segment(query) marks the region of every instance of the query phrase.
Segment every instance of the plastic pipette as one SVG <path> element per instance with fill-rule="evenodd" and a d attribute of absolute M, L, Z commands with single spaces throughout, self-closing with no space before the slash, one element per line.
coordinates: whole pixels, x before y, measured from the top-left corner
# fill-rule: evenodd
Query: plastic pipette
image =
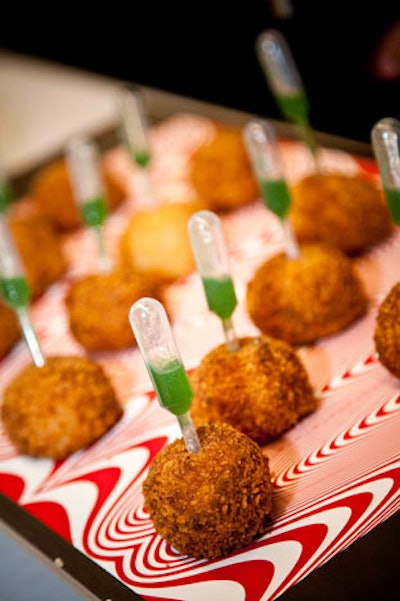
<path fill-rule="evenodd" d="M 104 271 L 110 270 L 110 262 L 106 251 L 106 247 L 103 234 L 103 225 L 108 213 L 103 183 L 98 164 L 99 163 L 97 150 L 94 144 L 83 138 L 76 138 L 68 143 L 66 150 L 66 158 L 73 189 L 76 200 L 83 220 L 92 230 L 95 234 L 98 246 L 100 268 Z"/>
<path fill-rule="evenodd" d="M 31 355 L 33 361 L 37 367 L 42 367 L 45 362 L 44 356 L 41 350 L 39 342 L 28 314 L 28 308 L 30 293 L 29 288 L 20 259 L 11 234 L 7 220 L 4 214 L 0 212 L 0 289 L 4 302 L 12 308 L 15 312 L 19 321 L 23 335 Z"/>
<path fill-rule="evenodd" d="M 8 207 L 12 200 L 13 195 L 11 188 L 8 183 L 6 178 L 0 169 L 0 212 L 4 212 Z"/>
<path fill-rule="evenodd" d="M 188 229 L 192 248 L 198 271 L 202 281 L 209 309 L 221 319 L 225 336 L 228 351 L 233 352 L 239 350 L 240 346 L 233 326 L 232 315 L 237 304 L 237 300 L 232 279 L 230 274 L 229 259 L 224 239 L 220 220 L 216 214 L 211 211 L 203 210 L 193 214 L 188 223 Z"/>
<path fill-rule="evenodd" d="M 294 259 L 299 256 L 299 249 L 288 218 L 291 202 L 289 191 L 284 177 L 282 160 L 274 128 L 267 120 L 255 119 L 246 124 L 243 131 L 244 138 L 254 172 L 260 188 L 263 202 L 268 209 L 278 216 L 281 221 L 285 238 L 285 248 L 288 258 Z"/>
<path fill-rule="evenodd" d="M 151 159 L 151 153 L 149 141 L 149 126 L 141 92 L 137 86 L 132 85 L 121 88 L 119 95 L 119 109 L 120 125 L 124 142 L 130 156 L 134 163 L 140 168 L 144 178 L 144 193 L 148 200 L 154 200 L 155 197 L 148 169 Z"/>
<path fill-rule="evenodd" d="M 258 58 L 269 86 L 284 117 L 295 123 L 300 127 L 304 141 L 310 150 L 316 163 L 317 142 L 309 120 L 309 101 L 301 78 L 289 47 L 284 37 L 280 32 L 271 29 L 263 32 L 257 38 L 256 47 Z"/>
<path fill-rule="evenodd" d="M 385 118 L 378 121 L 374 126 L 371 133 L 371 138 L 375 157 L 377 161 L 388 206 L 393 222 L 400 225 L 400 121 L 393 118 Z"/>
<path fill-rule="evenodd" d="M 193 396 L 193 392 L 173 336 L 169 321 L 164 308 L 160 302 L 152 298 L 142 298 L 133 304 L 130 310 L 129 317 L 131 326 L 156 393 L 160 405 L 176 416 L 178 420 L 186 446 L 189 452 L 196 452 L 201 449 L 196 430 L 191 420 L 190 409 Z"/>

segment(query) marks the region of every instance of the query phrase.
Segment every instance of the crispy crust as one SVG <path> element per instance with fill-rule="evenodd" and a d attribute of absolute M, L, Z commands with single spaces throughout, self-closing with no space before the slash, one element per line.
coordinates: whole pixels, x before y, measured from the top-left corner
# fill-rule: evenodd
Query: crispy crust
<path fill-rule="evenodd" d="M 76 205 L 65 159 L 61 159 L 50 164 L 39 171 L 31 182 L 28 193 L 37 209 L 41 214 L 45 215 L 57 230 L 66 231 L 72 230 L 82 225 L 82 220 Z M 106 166 L 103 162 L 101 163 L 108 206 L 110 210 L 117 208 L 124 200 L 127 195 L 120 182 Z"/>
<path fill-rule="evenodd" d="M 247 435 L 262 446 L 296 424 L 299 419 L 316 408 L 316 401 L 307 373 L 293 348 L 285 342 L 265 336 L 259 338 L 245 338 L 240 341 L 241 349 L 237 352 L 227 352 L 225 344 L 218 346 L 205 356 L 194 373 L 192 383 L 195 395 L 193 400 L 191 412 L 195 425 L 227 422 Z"/>
<path fill-rule="evenodd" d="M 48 287 L 59 279 L 67 271 L 67 262 L 56 234 L 50 222 L 42 215 L 32 212 L 22 215 L 13 215 L 10 220 L 10 227 L 24 267 L 32 298 L 35 298 L 45 292 Z"/>
<path fill-rule="evenodd" d="M 12 348 L 16 342 L 20 339 L 21 333 L 20 327 L 14 311 L 0 300 L 0 360 L 5 357 Z"/>
<path fill-rule="evenodd" d="M 208 142 L 200 147 L 191 157 L 190 170 L 190 179 L 199 197 L 203 199 L 211 210 L 223 211 L 232 209 L 255 200 L 259 193 L 257 184 L 243 139 L 242 132 L 239 128 L 227 127 L 219 127 L 214 137 Z"/>
<path fill-rule="evenodd" d="M 311 343 L 320 338 L 334 334 L 344 329 L 367 311 L 368 301 L 361 281 L 354 270 L 352 262 L 339 249 L 321 245 L 302 245 L 299 259 L 289 260 L 283 252 L 274 256 L 262 264 L 248 284 L 246 300 L 249 314 L 256 326 L 264 333 L 296 345 Z"/>
<path fill-rule="evenodd" d="M 391 289 L 379 307 L 374 335 L 374 341 L 379 360 L 384 367 L 396 377 L 400 379 L 400 283 L 396 283 Z"/>
<path fill-rule="evenodd" d="M 381 190 L 368 180 L 359 176 L 348 176 L 341 174 L 314 174 L 301 179 L 292 189 L 292 196 L 291 221 L 298 240 L 303 243 L 324 242 L 337 247 L 348 253 L 356 253 L 366 249 L 386 239 L 392 231 L 392 223 L 387 205 Z"/>
<path fill-rule="evenodd" d="M 68 314 L 70 329 L 74 336 L 87 350 L 96 351 L 117 350 L 136 345 L 136 341 L 129 323 L 129 311 L 132 304 L 140 298 L 146 296 L 159 298 L 159 287 L 153 279 L 131 271 L 116 271 L 106 274 L 92 274 L 74 282 L 66 295 L 65 302 Z"/>
<path fill-rule="evenodd" d="M 30 364 L 12 380 L 5 390 L 1 411 L 1 415 L 6 432 L 21 453 L 38 457 L 63 458 L 95 441 L 114 425 L 122 414 L 122 410 L 116 398 L 112 385 L 101 367 L 83 357 L 49 357 L 42 369 Z"/>
<path fill-rule="evenodd" d="M 196 454 L 189 454 L 182 439 L 176 440 L 164 448 L 153 461 L 143 486 L 145 506 L 159 534 L 180 552 L 199 558 L 209 558 L 221 556 L 243 547 L 265 532 L 272 507 L 272 490 L 268 462 L 256 443 L 229 425 L 205 425 L 197 430 L 202 449 Z"/>
<path fill-rule="evenodd" d="M 182 276 L 186 276 L 196 268 L 187 228 L 187 223 L 191 215 L 201 208 L 197 203 L 186 203 L 180 202 L 166 204 L 158 206 L 153 209 L 139 211 L 131 219 L 121 239 L 120 248 L 121 264 L 137 271 L 151 275 L 162 283 L 168 283 Z"/>

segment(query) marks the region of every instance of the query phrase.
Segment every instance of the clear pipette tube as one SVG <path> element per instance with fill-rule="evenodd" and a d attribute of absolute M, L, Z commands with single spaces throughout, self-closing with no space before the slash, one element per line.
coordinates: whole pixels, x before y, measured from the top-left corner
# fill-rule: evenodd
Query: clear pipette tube
<path fill-rule="evenodd" d="M 286 118 L 300 126 L 304 142 L 310 150 L 318 167 L 316 156 L 317 148 L 318 147 L 313 130 L 309 122 L 309 103 L 302 79 L 300 75 L 290 49 L 284 36 L 278 31 L 271 29 L 263 32 L 257 37 L 256 49 L 260 64 L 270 88 L 282 113 Z"/>
<path fill-rule="evenodd" d="M 154 203 L 155 196 L 148 168 L 151 160 L 151 153 L 149 141 L 149 127 L 147 117 L 141 92 L 138 86 L 132 85 L 121 87 L 119 95 L 119 100 L 118 104 L 119 108 L 120 126 L 123 140 L 130 156 L 133 161 L 141 170 L 143 177 L 143 195 L 147 203 Z"/>
<path fill-rule="evenodd" d="M 163 305 L 155 299 L 144 297 L 133 304 L 129 313 L 129 318 L 132 329 L 156 393 L 160 405 L 176 416 L 188 451 L 194 453 L 200 450 L 200 443 L 190 415 L 190 408 L 193 397 L 193 391 L 175 342 L 169 321 Z"/>
<path fill-rule="evenodd" d="M 274 127 L 270 122 L 260 119 L 254 119 L 246 124 L 243 131 L 243 135 L 255 176 L 258 182 L 263 201 L 266 207 L 276 215 L 281 221 L 285 242 L 285 250 L 289 259 L 296 259 L 300 253 L 289 219 L 289 214 L 291 203 L 290 194 L 285 179 L 282 159 Z"/>
<path fill-rule="evenodd" d="M 119 105 L 121 124 L 124 139 L 133 161 L 140 167 L 147 167 L 151 159 L 151 155 L 149 143 L 148 124 L 146 114 L 140 89 L 137 86 L 131 85 L 122 88 L 119 95 Z"/>
<path fill-rule="evenodd" d="M 33 361 L 37 367 L 43 367 L 45 360 L 36 333 L 30 319 L 27 311 L 29 300 L 29 288 L 18 252 L 15 246 L 5 215 L 0 212 L 0 289 L 5 303 L 11 307 L 15 312 L 19 321 L 23 335 L 31 355 Z"/>
<path fill-rule="evenodd" d="M 188 229 L 192 248 L 198 271 L 202 281 L 209 309 L 221 319 L 228 351 L 233 352 L 239 350 L 240 345 L 235 332 L 232 320 L 232 314 L 237 304 L 237 300 L 232 279 L 230 273 L 229 258 L 219 217 L 211 211 L 203 210 L 193 214 L 188 223 Z"/>
<path fill-rule="evenodd" d="M 110 270 L 110 262 L 107 253 L 103 233 L 103 225 L 107 215 L 107 205 L 102 177 L 100 173 L 98 152 L 96 146 L 91 142 L 83 138 L 77 138 L 72 140 L 67 144 L 66 151 L 66 158 L 74 194 L 76 201 L 81 213 L 83 221 L 91 228 L 95 235 L 99 256 L 100 268 L 104 271 Z"/>
<path fill-rule="evenodd" d="M 11 203 L 13 194 L 12 193 L 11 188 L 8 183 L 7 179 L 2 170 L 0 168 L 0 212 L 6 211 L 10 203 Z"/>
<path fill-rule="evenodd" d="M 400 121 L 394 118 L 383 118 L 376 123 L 372 129 L 371 137 L 374 154 L 377 161 L 386 198 L 393 222 L 400 224 Z"/>

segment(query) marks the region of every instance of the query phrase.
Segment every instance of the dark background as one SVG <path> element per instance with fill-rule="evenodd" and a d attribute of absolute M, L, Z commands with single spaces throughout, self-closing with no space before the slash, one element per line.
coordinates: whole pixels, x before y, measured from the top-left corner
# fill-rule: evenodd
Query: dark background
<path fill-rule="evenodd" d="M 291 0 L 292 15 L 285 19 L 278 18 L 272 8 L 272 0 L 249 0 L 233 3 L 204 0 L 200 3 L 129 3 L 114 2 L 88 9 L 88 5 L 71 2 L 51 5 L 43 10 L 37 4 L 33 7 L 8 6 L 0 35 L 0 47 L 153 87 L 273 118 L 281 117 L 263 75 L 255 53 L 255 39 L 260 32 L 271 27 L 278 29 L 286 36 L 309 95 L 312 125 L 319 130 L 369 142 L 371 128 L 379 118 L 390 116 L 400 118 L 400 80 L 386 81 L 373 76 L 371 65 L 375 47 L 391 23 L 399 16 L 398 1 L 362 2 Z"/>

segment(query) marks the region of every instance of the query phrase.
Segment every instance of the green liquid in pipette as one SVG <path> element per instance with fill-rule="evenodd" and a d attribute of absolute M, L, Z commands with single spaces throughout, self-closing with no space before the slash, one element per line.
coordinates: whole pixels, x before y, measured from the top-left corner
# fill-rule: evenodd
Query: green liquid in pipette
<path fill-rule="evenodd" d="M 22 277 L 2 278 L 0 280 L 0 290 L 5 303 L 14 308 L 19 308 L 26 307 L 29 301 L 30 293 L 28 284 L 25 278 L 21 276 Z"/>
<path fill-rule="evenodd" d="M 384 188 L 384 190 L 389 209 L 393 222 L 400 225 L 400 189 L 388 188 Z"/>
<path fill-rule="evenodd" d="M 193 396 L 193 392 L 185 370 L 182 364 L 177 360 L 173 360 L 160 366 L 149 364 L 149 369 L 154 386 L 161 406 L 165 408 L 175 415 L 182 415 L 188 412 L 190 408 Z"/>
<path fill-rule="evenodd" d="M 286 118 L 297 123 L 303 124 L 308 122 L 309 106 L 307 97 L 304 91 L 301 91 L 293 95 L 278 95 L 276 98 L 278 104 L 281 111 Z"/>
<path fill-rule="evenodd" d="M 85 223 L 90 226 L 97 226 L 102 225 L 107 215 L 107 205 L 105 201 L 102 197 L 94 198 L 94 199 L 84 203 L 81 207 L 82 216 Z"/>
<path fill-rule="evenodd" d="M 232 279 L 229 275 L 224 275 L 218 278 L 206 277 L 202 277 L 202 280 L 207 301 L 210 310 L 220 317 L 221 319 L 225 320 L 230 318 L 237 304 L 237 300 Z"/>
<path fill-rule="evenodd" d="M 134 159 L 137 165 L 144 168 L 149 164 L 150 160 L 150 153 L 146 151 L 139 151 L 141 152 L 136 152 L 134 155 Z"/>
<path fill-rule="evenodd" d="M 3 212 L 8 206 L 11 203 L 12 199 L 12 194 L 11 189 L 8 185 L 4 184 L 0 186 L 0 212 Z"/>
<path fill-rule="evenodd" d="M 262 179 L 260 183 L 263 201 L 266 207 L 275 214 L 282 219 L 285 217 L 290 207 L 291 202 L 287 186 L 285 181 L 280 179 L 270 180 Z"/>

